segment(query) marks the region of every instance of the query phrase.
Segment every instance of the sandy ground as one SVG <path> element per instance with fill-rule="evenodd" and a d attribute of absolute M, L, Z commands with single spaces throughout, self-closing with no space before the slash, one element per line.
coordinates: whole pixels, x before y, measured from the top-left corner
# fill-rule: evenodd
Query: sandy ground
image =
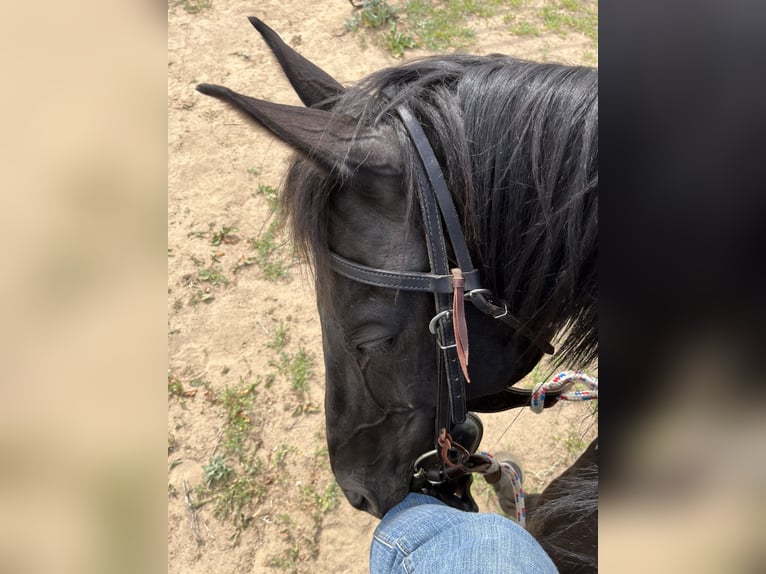
<path fill-rule="evenodd" d="M 261 238 L 272 217 L 266 198 L 257 191 L 259 185 L 280 186 L 289 156 L 285 146 L 247 124 L 219 103 L 193 91 L 199 82 L 220 83 L 253 96 L 282 103 L 300 104 L 263 41 L 245 17 L 257 15 L 302 53 L 347 85 L 382 67 L 400 63 L 375 45 L 362 48 L 357 38 L 345 31 L 344 20 L 354 14 L 347 0 L 305 3 L 265 0 L 254 5 L 230 0 L 214 0 L 211 8 L 190 15 L 179 4 L 168 9 L 168 370 L 186 389 L 199 391 L 193 396 L 168 398 L 168 572 L 175 573 L 284 571 L 366 573 L 370 538 L 378 520 L 354 510 L 340 494 L 336 508 L 319 512 L 304 496 L 306 486 L 321 494 L 333 484 L 324 446 L 323 383 L 320 330 L 310 278 L 300 262 L 291 260 L 288 244 L 279 253 L 290 264 L 287 278 L 269 281 L 257 264 L 234 268 L 253 254 L 250 239 Z M 304 348 L 315 355 L 316 365 L 306 399 L 300 402 L 283 377 L 259 386 L 250 417 L 254 444 L 263 467 L 263 501 L 243 510 L 250 522 L 235 541 L 233 521 L 216 519 L 209 504 L 190 512 L 183 491 L 187 484 L 194 502 L 194 488 L 204 483 L 204 468 L 219 449 L 225 412 L 209 398 L 224 390 L 273 372 L 274 351 L 269 346 L 281 323 L 288 331 L 287 352 Z M 562 404 L 537 416 L 528 411 L 485 416 L 484 450 L 515 452 L 525 465 L 528 491 L 538 490 L 563 470 L 597 431 L 587 405 Z M 476 23 L 477 44 L 472 53 L 500 52 L 528 58 L 587 64 L 589 40 L 579 36 L 514 39 L 497 20 Z M 484 511 L 497 510 L 487 488 L 474 490 Z M 217 268 L 227 283 L 201 280 L 200 270 Z M 237 228 L 227 240 L 213 246 L 213 233 L 223 227 Z M 199 540 L 192 531 L 195 514 L 201 534 Z M 294 408 L 309 406 L 296 416 Z M 195 379 L 207 385 L 193 387 Z"/>

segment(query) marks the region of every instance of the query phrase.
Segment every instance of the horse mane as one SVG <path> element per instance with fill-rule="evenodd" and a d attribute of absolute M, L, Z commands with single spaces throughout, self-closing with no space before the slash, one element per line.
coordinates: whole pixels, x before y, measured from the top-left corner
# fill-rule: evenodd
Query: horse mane
<path fill-rule="evenodd" d="M 549 497 L 529 515 L 528 530 L 541 545 L 557 565 L 560 571 L 572 574 L 597 571 L 597 555 L 595 547 L 591 546 L 596 537 L 597 517 L 599 500 L 598 491 L 598 466 L 591 466 L 581 470 L 580 475 L 565 477 L 559 480 L 556 496 Z"/>
<path fill-rule="evenodd" d="M 440 163 L 457 207 L 475 266 L 481 271 L 483 284 L 508 302 L 510 312 L 526 321 L 530 329 L 547 337 L 562 332 L 557 359 L 582 366 L 593 360 L 597 353 L 597 130 L 598 124 L 597 71 L 591 68 L 535 63 L 509 57 L 452 55 L 419 59 L 401 66 L 380 70 L 336 97 L 332 105 L 333 112 L 351 115 L 363 125 L 390 124 L 396 131 L 411 206 L 415 204 L 412 188 L 415 151 L 394 109 L 401 104 L 407 105 L 423 126 Z M 321 174 L 308 160 L 299 159 L 289 169 L 282 209 L 289 216 L 296 245 L 318 266 L 327 248 L 327 223 L 332 194 L 348 182 Z"/>

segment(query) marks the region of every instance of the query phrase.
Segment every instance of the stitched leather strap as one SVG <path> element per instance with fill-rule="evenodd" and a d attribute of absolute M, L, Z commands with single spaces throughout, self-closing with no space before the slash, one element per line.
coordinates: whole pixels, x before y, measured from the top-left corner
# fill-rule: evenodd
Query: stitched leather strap
<path fill-rule="evenodd" d="M 417 153 L 421 161 L 430 185 L 430 189 L 437 201 L 459 268 L 465 273 L 473 271 L 473 266 L 468 248 L 466 244 L 459 218 L 437 159 L 422 127 L 407 107 L 399 106 L 397 111 L 410 135 Z"/>
<path fill-rule="evenodd" d="M 452 274 L 440 275 L 432 273 L 391 271 L 370 267 L 353 262 L 333 252 L 330 252 L 330 265 L 333 270 L 341 275 L 358 282 L 374 286 L 401 290 L 453 294 Z M 475 270 L 464 274 L 466 291 L 480 288 L 479 272 Z"/>

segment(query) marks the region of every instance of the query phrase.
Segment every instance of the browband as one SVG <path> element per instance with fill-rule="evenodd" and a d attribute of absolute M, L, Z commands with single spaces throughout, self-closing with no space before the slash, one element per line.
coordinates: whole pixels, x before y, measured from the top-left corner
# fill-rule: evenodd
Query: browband
<path fill-rule="evenodd" d="M 405 272 L 384 270 L 370 267 L 356 263 L 330 251 L 330 267 L 337 273 L 355 281 L 374 286 L 400 290 L 450 294 L 453 293 L 453 275 L 440 275 L 422 272 Z M 481 288 L 479 274 L 477 270 L 462 273 L 465 279 L 465 290 L 469 291 Z"/>

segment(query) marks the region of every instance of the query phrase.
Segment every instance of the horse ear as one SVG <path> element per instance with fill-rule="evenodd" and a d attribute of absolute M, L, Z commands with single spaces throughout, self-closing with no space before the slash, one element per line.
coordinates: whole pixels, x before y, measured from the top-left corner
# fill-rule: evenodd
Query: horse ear
<path fill-rule="evenodd" d="M 358 174 L 368 174 L 376 176 L 395 176 L 399 173 L 397 147 L 391 140 L 394 136 L 393 131 L 385 127 L 369 128 L 350 116 L 317 109 L 292 106 L 264 101 L 237 93 L 223 86 L 201 84 L 196 87 L 199 92 L 222 100 L 269 130 L 285 142 L 311 159 L 330 172 L 336 172 L 346 177 Z"/>
<path fill-rule="evenodd" d="M 329 105 L 327 100 L 344 92 L 344 87 L 328 74 L 287 45 L 277 33 L 256 17 L 248 17 L 249 21 L 260 33 L 276 57 L 297 94 L 306 106 L 327 109 Z"/>

